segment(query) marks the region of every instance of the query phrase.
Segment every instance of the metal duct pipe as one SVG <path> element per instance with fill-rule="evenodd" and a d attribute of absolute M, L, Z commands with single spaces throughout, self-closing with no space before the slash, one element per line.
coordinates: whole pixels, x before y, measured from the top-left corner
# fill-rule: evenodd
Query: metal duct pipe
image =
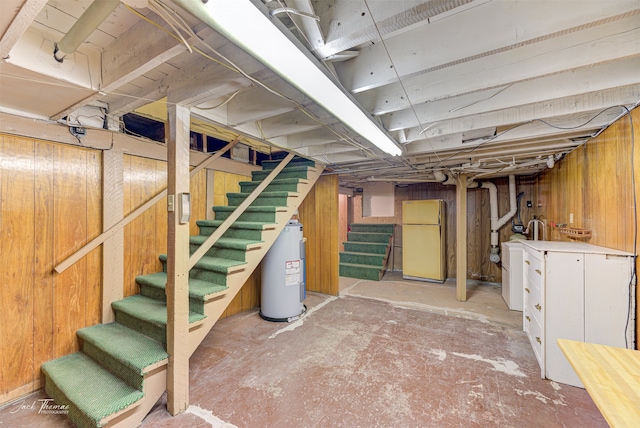
<path fill-rule="evenodd" d="M 95 0 L 80 17 L 72 27 L 65 35 L 55 46 L 53 55 L 58 62 L 62 62 L 65 56 L 74 52 L 80 44 L 84 42 L 91 33 L 96 30 L 101 23 L 119 6 L 121 0 Z"/>

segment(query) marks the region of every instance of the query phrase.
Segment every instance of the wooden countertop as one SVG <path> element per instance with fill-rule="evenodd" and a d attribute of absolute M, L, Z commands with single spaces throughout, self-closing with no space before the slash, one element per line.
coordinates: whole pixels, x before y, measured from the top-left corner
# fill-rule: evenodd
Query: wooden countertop
<path fill-rule="evenodd" d="M 626 427 L 639 426 L 640 416 L 640 351 L 562 339 L 558 339 L 557 343 L 576 372 L 591 397 L 604 417 L 611 427 Z"/>

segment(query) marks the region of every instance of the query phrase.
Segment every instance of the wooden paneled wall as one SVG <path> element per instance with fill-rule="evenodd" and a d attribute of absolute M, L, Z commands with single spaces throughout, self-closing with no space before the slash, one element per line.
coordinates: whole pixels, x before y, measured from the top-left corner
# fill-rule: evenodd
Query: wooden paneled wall
<path fill-rule="evenodd" d="M 164 198 L 152 208 L 128 225 L 125 229 L 125 267 L 124 296 L 139 294 L 139 288 L 135 282 L 135 276 L 156 272 L 162 269 L 158 256 L 167 252 L 167 217 L 166 198 Z M 125 156 L 125 215 L 134 210 L 166 187 L 166 162 L 133 156 Z M 211 207 L 206 206 L 206 194 L 207 190 L 206 169 L 191 178 L 190 186 L 192 209 L 190 225 L 190 234 L 194 235 L 200 233 L 195 221 L 205 219 L 207 212 Z M 259 303 L 260 287 L 260 268 L 258 267 L 226 310 L 222 317 L 228 316 L 257 307 Z M 252 177 L 235 174 L 215 171 L 214 176 L 213 200 L 215 205 L 227 205 L 226 192 L 240 192 L 239 181 L 250 181 Z"/>
<path fill-rule="evenodd" d="M 0 269 L 0 404 L 43 387 L 40 369 L 41 363 L 79 350 L 76 330 L 101 322 L 102 276 L 102 251 L 100 246 L 62 273 L 54 273 L 54 267 L 102 232 L 102 156 L 100 151 L 62 144 L 0 134 L 0 253 L 3 257 Z M 140 217 L 125 227 L 123 292 L 126 297 L 138 293 L 135 276 L 160 271 L 159 255 L 167 251 L 167 208 L 165 198 Z M 137 156 L 125 155 L 123 175 L 124 187 L 124 215 L 128 214 L 166 187 L 166 162 Z M 195 221 L 206 218 L 206 196 L 207 188 L 206 171 L 202 171 L 191 179 L 192 211 L 190 231 L 194 235 L 198 231 Z M 223 317 L 259 306 L 260 274 L 259 268 L 246 283 Z M 214 177 L 218 201 L 226 204 L 225 193 L 239 191 L 238 181 L 251 179 L 246 176 L 216 171 Z"/>
<path fill-rule="evenodd" d="M 570 227 L 582 228 L 591 230 L 592 238 L 579 240 L 592 244 L 630 252 L 637 252 L 634 246 L 640 224 L 635 222 L 640 219 L 635 216 L 636 204 L 634 200 L 640 189 L 640 110 L 636 108 L 632 113 L 634 133 L 632 137 L 629 115 L 620 119 L 597 137 L 592 139 L 557 163 L 555 167 L 541 175 L 538 180 L 538 215 L 545 217 L 548 224 L 558 224 L 567 223 Z M 571 240 L 565 235 L 561 235 L 557 227 L 550 227 L 551 240 Z M 640 327 L 640 323 L 636 315 L 636 332 Z M 569 224 L 571 214 L 573 214 L 573 224 Z M 635 188 L 633 183 L 635 172 Z"/>
<path fill-rule="evenodd" d="M 338 229 L 339 219 L 338 196 L 338 177 L 334 175 L 320 177 L 305 199 L 299 209 L 299 219 L 303 227 L 303 235 L 307 239 L 306 246 L 307 290 L 333 295 L 339 295 L 339 276 L 338 272 L 339 256 Z"/>
<path fill-rule="evenodd" d="M 0 253 L 3 259 L 0 268 L 0 404 L 42 387 L 41 363 L 79 350 L 75 330 L 101 322 L 101 249 L 97 248 L 62 274 L 55 274 L 52 268 L 101 232 L 101 187 L 101 152 L 19 137 L 0 134 Z"/>
<path fill-rule="evenodd" d="M 445 202 L 446 218 L 445 222 L 447 269 L 447 277 L 456 278 L 456 197 L 455 186 L 436 183 L 411 184 L 407 187 L 396 187 L 395 206 L 395 217 L 362 218 L 362 195 L 355 195 L 354 200 L 354 223 L 387 223 L 396 224 L 395 235 L 394 269 L 402 270 L 402 200 L 443 199 Z M 500 265 L 489 262 L 490 236 L 490 210 L 488 189 L 468 189 L 467 222 L 468 226 L 467 235 L 468 250 L 467 257 L 467 270 L 468 278 L 500 283 L 502 279 Z M 531 201 L 534 205 L 536 196 L 535 177 L 516 177 L 516 193 L 525 192 L 520 207 L 520 217 L 525 226 L 533 217 L 535 209 L 526 207 L 526 201 Z M 510 208 L 508 178 L 490 179 L 498 187 L 498 208 L 499 216 L 506 214 Z M 512 234 L 510 221 L 499 230 L 499 241 L 508 240 Z"/>

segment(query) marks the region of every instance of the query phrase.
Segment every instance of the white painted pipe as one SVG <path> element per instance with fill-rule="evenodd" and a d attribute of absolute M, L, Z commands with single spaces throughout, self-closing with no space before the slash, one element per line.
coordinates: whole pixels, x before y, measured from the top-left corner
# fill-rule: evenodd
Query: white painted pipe
<path fill-rule="evenodd" d="M 517 210 L 517 204 L 515 178 L 515 175 L 509 175 L 509 182 L 510 204 L 510 210 L 502 217 L 498 219 L 498 210 L 497 187 L 491 182 L 486 181 L 481 183 L 481 187 L 489 190 L 490 198 L 491 245 L 491 247 L 497 248 L 499 244 L 498 231 L 502 226 L 516 214 Z"/>
<path fill-rule="evenodd" d="M 444 173 L 440 170 L 436 170 L 435 172 L 434 170 L 434 176 L 435 180 L 436 180 L 442 184 L 447 184 L 451 185 L 456 184 L 456 180 L 455 178 Z"/>
<path fill-rule="evenodd" d="M 95 31 L 98 27 L 120 4 L 120 0 L 94 0 L 92 4 L 85 11 L 71 28 L 57 44 L 54 53 L 54 57 L 57 61 L 62 62 L 65 56 L 72 53 L 87 39 L 89 35 Z"/>

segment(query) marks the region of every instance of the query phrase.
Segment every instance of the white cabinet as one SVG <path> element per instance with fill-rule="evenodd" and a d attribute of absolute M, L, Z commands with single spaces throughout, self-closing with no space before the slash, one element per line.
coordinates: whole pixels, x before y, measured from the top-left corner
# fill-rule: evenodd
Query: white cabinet
<path fill-rule="evenodd" d="M 577 242 L 535 241 L 521 241 L 523 246 L 524 328 L 540 366 L 542 377 L 567 384 L 582 387 L 581 382 L 556 344 L 557 338 L 562 338 L 613 346 L 634 349 L 635 327 L 635 286 L 632 282 L 632 270 L 634 257 L 629 253 Z"/>
<path fill-rule="evenodd" d="M 523 250 L 521 241 L 508 241 L 501 244 L 502 256 L 502 296 L 510 310 L 523 311 Z"/>

